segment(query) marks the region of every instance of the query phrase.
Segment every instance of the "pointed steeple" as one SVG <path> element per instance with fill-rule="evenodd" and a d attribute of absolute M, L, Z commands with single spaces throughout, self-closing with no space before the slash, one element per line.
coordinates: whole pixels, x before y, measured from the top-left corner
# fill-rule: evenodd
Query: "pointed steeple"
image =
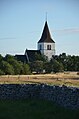
<path fill-rule="evenodd" d="M 51 43 L 55 43 L 51 37 L 50 32 L 48 27 L 47 20 L 46 20 L 45 24 L 41 38 L 38 42 L 39 43 L 44 42 Z"/>

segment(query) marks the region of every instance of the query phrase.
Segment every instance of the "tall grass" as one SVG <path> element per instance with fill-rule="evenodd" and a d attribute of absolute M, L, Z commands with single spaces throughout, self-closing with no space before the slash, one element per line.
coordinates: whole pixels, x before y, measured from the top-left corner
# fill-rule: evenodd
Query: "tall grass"
<path fill-rule="evenodd" d="M 79 87 L 79 76 L 75 75 L 74 77 L 74 75 L 60 74 L 47 74 L 43 75 L 45 74 L 41 74 L 39 75 L 18 75 L 20 76 L 16 75 L 8 75 L 0 76 L 0 84 L 41 84 L 42 83 L 52 85 L 63 85 L 75 87 Z"/>

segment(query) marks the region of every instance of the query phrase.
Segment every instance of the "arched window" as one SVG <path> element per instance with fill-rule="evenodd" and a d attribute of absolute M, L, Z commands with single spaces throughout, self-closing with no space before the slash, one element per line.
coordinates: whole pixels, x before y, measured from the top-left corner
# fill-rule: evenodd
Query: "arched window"
<path fill-rule="evenodd" d="M 51 50 L 51 45 L 47 45 L 47 50 Z"/>

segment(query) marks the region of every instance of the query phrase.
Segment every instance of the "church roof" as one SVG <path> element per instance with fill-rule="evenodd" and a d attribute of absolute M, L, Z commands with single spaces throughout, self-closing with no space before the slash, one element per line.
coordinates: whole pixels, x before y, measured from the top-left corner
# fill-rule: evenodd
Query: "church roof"
<path fill-rule="evenodd" d="M 40 50 L 27 50 L 26 48 L 25 55 L 27 56 L 28 62 L 32 62 L 36 60 L 36 56 L 37 54 L 40 55 L 41 55 L 41 54 Z"/>
<path fill-rule="evenodd" d="M 15 58 L 19 61 L 24 62 L 22 63 L 27 63 L 27 59 L 26 55 L 15 55 Z"/>
<path fill-rule="evenodd" d="M 27 50 L 27 48 L 24 55 L 16 55 L 14 56 L 17 60 L 22 62 L 25 63 L 36 61 L 37 55 L 41 55 L 41 54 L 40 50 Z"/>
<path fill-rule="evenodd" d="M 51 37 L 50 33 L 47 22 L 46 20 L 45 24 L 41 38 L 38 42 L 38 43 L 45 42 L 51 43 L 55 43 Z"/>

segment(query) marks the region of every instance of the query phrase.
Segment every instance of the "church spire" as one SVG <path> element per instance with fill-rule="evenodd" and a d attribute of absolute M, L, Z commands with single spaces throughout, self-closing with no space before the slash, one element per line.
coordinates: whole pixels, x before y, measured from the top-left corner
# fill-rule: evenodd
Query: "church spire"
<path fill-rule="evenodd" d="M 39 39 L 38 43 L 43 42 L 55 43 L 51 37 L 49 29 L 48 24 L 46 20 L 42 35 L 40 41 Z M 46 14 L 46 18 L 47 19 L 47 15 Z"/>
<path fill-rule="evenodd" d="M 47 20 L 47 12 L 46 14 L 46 19 L 44 27 L 40 40 L 38 42 L 38 49 L 41 53 L 42 54 L 46 56 L 47 56 L 48 60 L 50 60 L 51 59 L 54 54 L 55 56 L 55 43 L 53 39 L 52 40 L 51 36 L 48 25 Z"/>

